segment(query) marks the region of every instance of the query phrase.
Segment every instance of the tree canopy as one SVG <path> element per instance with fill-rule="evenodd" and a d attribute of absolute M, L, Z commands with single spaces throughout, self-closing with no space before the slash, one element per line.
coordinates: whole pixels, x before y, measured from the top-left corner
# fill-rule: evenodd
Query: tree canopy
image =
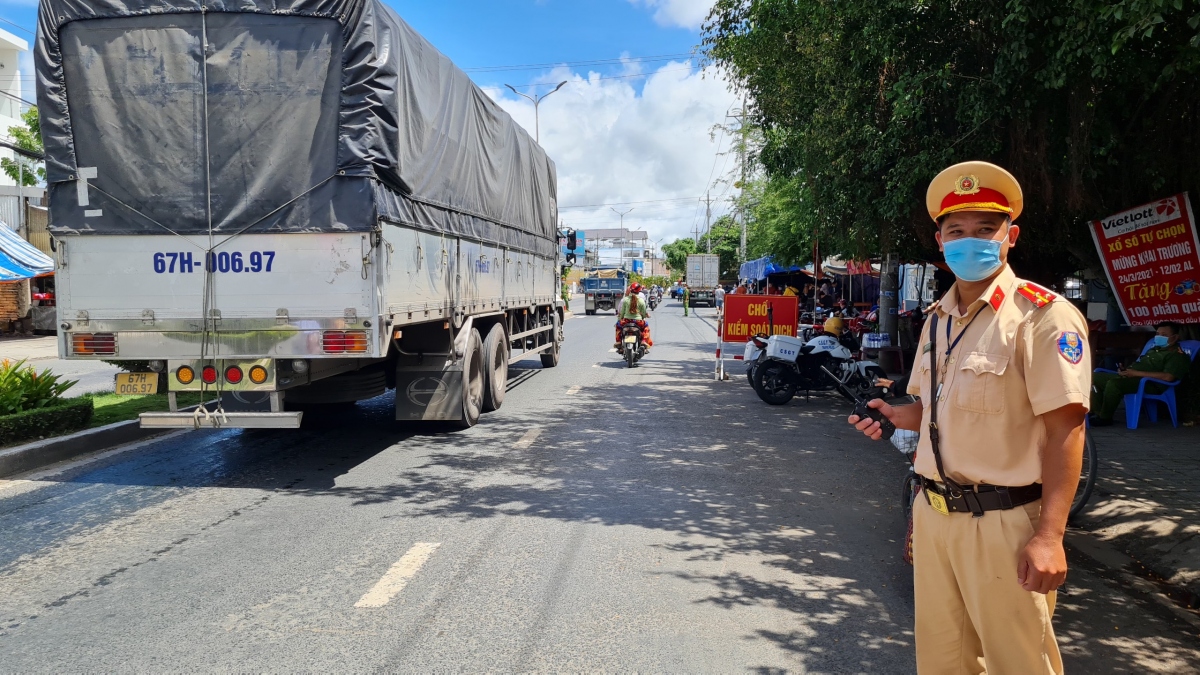
<path fill-rule="evenodd" d="M 982 0 L 947 2 L 920 0 L 717 0 L 704 27 L 704 51 L 749 98 L 750 122 L 760 128 L 762 141 L 756 155 L 766 177 L 748 190 L 754 243 L 786 258 L 801 259 L 818 236 L 826 253 L 862 258 L 892 251 L 908 258 L 935 258 L 933 227 L 924 209 L 924 190 L 937 171 L 960 160 L 983 159 L 1005 166 L 1021 181 L 1025 194 L 1024 234 L 1013 258 L 1024 275 L 1049 281 L 1095 263 L 1095 253 L 1084 222 L 1163 196 L 1200 187 L 1200 11 L 1194 1 L 1170 0 Z"/>
<path fill-rule="evenodd" d="M 21 116 L 25 126 L 17 126 L 9 127 L 8 134 L 13 140 L 13 144 L 25 150 L 38 153 L 43 152 L 38 111 L 36 107 L 31 107 Z M 26 186 L 35 186 L 45 180 L 45 169 L 39 163 L 24 157 L 18 156 L 14 159 L 6 158 L 0 158 L 0 169 L 15 182 L 22 182 Z"/>

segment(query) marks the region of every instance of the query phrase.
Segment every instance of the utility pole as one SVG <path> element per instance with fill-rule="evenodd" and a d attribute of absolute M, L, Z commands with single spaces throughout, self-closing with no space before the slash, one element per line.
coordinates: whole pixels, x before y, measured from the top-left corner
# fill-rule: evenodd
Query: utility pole
<path fill-rule="evenodd" d="M 535 112 L 535 141 L 540 143 L 540 117 L 539 110 L 540 102 L 563 87 L 568 81 L 563 81 L 558 84 L 556 88 L 543 96 L 530 96 L 519 91 L 511 85 L 504 85 L 517 94 L 529 100 L 534 104 Z"/>
<path fill-rule="evenodd" d="M 739 134 L 741 138 L 738 150 L 741 177 L 739 183 L 739 189 L 744 193 L 746 181 L 746 147 L 747 143 L 746 126 L 746 109 L 747 101 L 744 95 L 742 107 L 738 115 L 727 115 L 727 118 L 739 119 Z M 738 209 L 738 216 L 741 223 L 741 231 L 739 253 L 739 263 L 747 261 L 747 220 L 743 203 Z"/>
<path fill-rule="evenodd" d="M 621 251 L 621 268 L 624 269 L 625 259 L 624 252 L 625 254 L 625 245 L 628 238 L 628 234 L 623 225 L 623 217 L 634 209 L 632 207 L 623 212 L 619 211 L 613 207 L 609 208 L 620 216 L 620 225 L 622 233 L 622 241 L 620 249 Z"/>
<path fill-rule="evenodd" d="M 706 192 L 706 197 L 705 201 L 706 205 L 706 229 L 707 253 L 712 254 L 711 219 L 711 196 L 710 192 Z"/>

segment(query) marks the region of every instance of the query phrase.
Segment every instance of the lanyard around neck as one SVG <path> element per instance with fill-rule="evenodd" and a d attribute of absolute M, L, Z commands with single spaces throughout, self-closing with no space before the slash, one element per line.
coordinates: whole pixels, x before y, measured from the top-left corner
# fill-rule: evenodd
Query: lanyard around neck
<path fill-rule="evenodd" d="M 982 312 L 986 304 L 978 309 L 971 318 L 963 329 L 953 341 L 950 340 L 953 321 L 946 321 L 946 338 L 948 346 L 945 352 L 945 360 L 942 367 L 944 373 L 949 364 L 949 359 L 953 351 L 958 345 L 970 327 Z"/>

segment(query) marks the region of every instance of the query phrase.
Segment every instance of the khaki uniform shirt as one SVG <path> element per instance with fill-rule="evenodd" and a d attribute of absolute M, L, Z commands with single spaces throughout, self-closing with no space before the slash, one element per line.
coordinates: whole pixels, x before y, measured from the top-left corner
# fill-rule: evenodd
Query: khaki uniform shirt
<path fill-rule="evenodd" d="M 929 439 L 928 428 L 935 393 L 930 390 L 930 368 L 937 364 L 941 395 L 937 403 L 941 453 L 945 470 L 959 484 L 988 484 L 1015 487 L 1040 482 L 1046 431 L 1041 415 L 1070 404 L 1090 405 L 1091 367 L 1085 318 L 1068 301 L 1033 286 L 1033 295 L 1042 294 L 1037 302 L 1020 293 L 1024 283 L 1007 266 L 983 295 L 971 303 L 966 314 L 959 314 L 957 283 L 932 310 L 938 314 L 937 356 L 931 354 L 929 332 L 931 321 L 927 321 L 921 337 L 918 358 L 908 386 L 908 393 L 920 396 L 923 412 L 915 471 L 928 478 L 940 479 Z M 965 334 L 948 359 L 945 351 L 965 328 Z M 946 339 L 946 325 L 951 326 L 951 339 Z"/>

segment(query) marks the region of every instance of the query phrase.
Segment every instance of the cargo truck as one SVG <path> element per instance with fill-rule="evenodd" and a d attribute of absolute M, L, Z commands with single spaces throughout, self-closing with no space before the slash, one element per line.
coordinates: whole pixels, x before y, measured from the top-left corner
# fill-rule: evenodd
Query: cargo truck
<path fill-rule="evenodd" d="M 556 366 L 563 337 L 555 167 L 540 146 L 462 72 L 380 0 L 302 0 L 223 3 L 129 0 L 95 3 L 43 0 L 39 14 L 37 84 L 58 275 L 59 354 L 64 358 L 145 361 L 167 381 L 172 412 L 142 414 L 142 426 L 299 427 L 303 415 L 396 390 L 395 413 L 398 420 L 445 420 L 466 427 L 503 403 L 510 364 L 532 356 L 545 367 Z M 177 411 L 175 393 L 198 390 L 217 402 L 190 414 Z"/>
<path fill-rule="evenodd" d="M 623 297 L 627 282 L 627 276 L 623 269 L 612 267 L 599 267 L 587 270 L 583 282 L 583 289 L 585 297 L 585 314 L 593 315 L 600 311 L 616 311 Z"/>
<path fill-rule="evenodd" d="M 720 267 L 719 255 L 713 254 L 695 254 L 687 256 L 686 280 L 689 288 L 690 306 L 705 305 L 709 307 L 716 307 L 715 289 L 719 281 Z"/>

